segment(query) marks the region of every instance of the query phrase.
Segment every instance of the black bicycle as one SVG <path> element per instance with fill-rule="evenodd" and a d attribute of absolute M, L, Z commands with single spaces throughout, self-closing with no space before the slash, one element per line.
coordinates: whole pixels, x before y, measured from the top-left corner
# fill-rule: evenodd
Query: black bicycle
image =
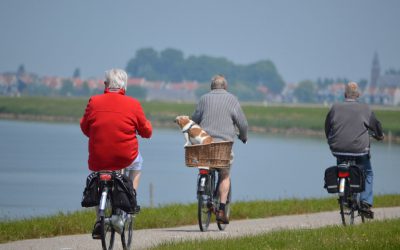
<path fill-rule="evenodd" d="M 105 250 L 109 250 L 113 249 L 114 242 L 115 236 L 115 232 L 119 233 L 121 236 L 122 245 L 124 250 L 131 249 L 132 243 L 132 239 L 134 224 L 134 216 L 125 212 L 122 210 L 113 206 L 112 191 L 114 184 L 114 179 L 117 172 L 112 172 L 107 171 L 103 172 L 98 172 L 99 176 L 99 188 L 101 194 L 100 199 L 99 208 L 99 212 L 101 227 L 101 238 L 102 248 Z"/>
<path fill-rule="evenodd" d="M 334 176 L 336 176 L 336 180 L 333 185 L 328 186 L 327 188 L 331 188 L 331 191 L 338 193 L 338 201 L 340 209 L 341 220 L 343 225 L 352 225 L 358 222 L 364 223 L 367 218 L 372 218 L 373 214 L 369 213 L 362 209 L 361 204 L 360 197 L 360 193 L 364 191 L 365 187 L 365 179 L 363 170 L 355 164 L 355 159 L 349 158 L 336 166 L 331 168 Z"/>
<path fill-rule="evenodd" d="M 217 214 L 220 203 L 219 192 L 219 185 L 220 181 L 218 177 L 217 178 L 218 174 L 216 169 L 204 167 L 200 167 L 199 169 L 197 189 L 198 209 L 198 220 L 199 226 L 201 231 L 207 231 L 209 226 L 212 214 Z M 225 207 L 225 214 L 229 219 L 230 211 L 231 189 L 230 187 Z M 224 230 L 228 226 L 217 221 L 217 223 L 219 230 Z"/>
<path fill-rule="evenodd" d="M 232 158 L 232 149 L 233 141 L 224 141 L 222 142 L 216 142 L 208 144 L 189 145 L 185 147 L 185 162 L 188 167 L 197 167 L 199 170 L 197 181 L 198 219 L 199 226 L 201 231 L 207 231 L 211 219 L 211 215 L 217 213 L 220 205 L 219 185 L 221 180 L 217 177 L 218 169 L 230 166 Z M 231 195 L 232 191 L 231 188 L 232 184 L 231 183 L 225 207 L 225 214 L 229 219 L 230 211 Z M 218 228 L 223 231 L 226 227 L 226 224 L 223 224 L 217 221 Z"/>

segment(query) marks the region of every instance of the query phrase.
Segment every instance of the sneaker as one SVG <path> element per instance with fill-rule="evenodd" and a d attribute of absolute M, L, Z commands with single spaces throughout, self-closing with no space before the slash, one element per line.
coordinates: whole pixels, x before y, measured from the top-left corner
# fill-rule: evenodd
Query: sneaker
<path fill-rule="evenodd" d="M 225 211 L 221 210 L 219 210 L 216 215 L 216 220 L 221 224 L 229 224 L 229 219 L 227 217 L 225 213 Z"/>
<path fill-rule="evenodd" d="M 94 228 L 92 232 L 92 238 L 95 239 L 101 239 L 101 225 L 100 221 L 96 221 L 95 226 L 94 224 Z"/>
<path fill-rule="evenodd" d="M 374 213 L 371 209 L 372 205 L 367 203 L 363 201 L 361 202 L 361 206 L 360 210 L 366 218 L 371 219 L 375 218 L 374 217 Z"/>

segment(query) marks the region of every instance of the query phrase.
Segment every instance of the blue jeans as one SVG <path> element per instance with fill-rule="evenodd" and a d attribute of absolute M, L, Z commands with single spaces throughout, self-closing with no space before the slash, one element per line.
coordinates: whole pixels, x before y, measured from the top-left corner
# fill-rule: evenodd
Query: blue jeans
<path fill-rule="evenodd" d="M 359 156 L 353 157 L 356 161 L 356 165 L 363 169 L 365 176 L 365 189 L 360 195 L 360 200 L 371 205 L 372 207 L 373 203 L 373 173 L 369 155 L 365 155 L 363 156 Z M 337 158 L 337 164 L 339 164 L 343 162 L 344 161 L 349 159 L 349 157 L 343 156 L 336 156 Z"/>

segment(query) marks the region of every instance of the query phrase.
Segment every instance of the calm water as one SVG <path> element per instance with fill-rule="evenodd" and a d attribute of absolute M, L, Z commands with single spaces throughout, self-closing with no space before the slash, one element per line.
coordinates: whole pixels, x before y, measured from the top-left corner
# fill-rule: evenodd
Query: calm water
<path fill-rule="evenodd" d="M 0 121 L 0 219 L 11 218 L 21 218 L 40 215 L 44 215 L 81 209 L 80 202 L 85 180 L 89 172 L 87 168 L 87 139 L 81 133 L 79 126 L 75 124 L 51 124 L 31 122 Z M 242 200 L 323 197 L 329 196 L 323 187 L 323 173 L 325 168 L 334 164 L 335 160 L 331 155 L 325 141 L 321 139 L 297 138 L 266 136 L 251 134 L 247 146 L 238 142 L 234 144 L 235 162 L 232 170 L 233 200 Z M 195 201 L 196 169 L 187 168 L 184 164 L 184 139 L 178 129 L 174 130 L 159 129 L 154 131 L 153 139 L 139 141 L 144 161 L 144 167 L 140 187 L 138 191 L 140 205 L 150 206 L 150 185 L 154 186 L 153 199 L 154 205 L 173 203 L 186 203 Z M 375 192 L 380 194 L 400 192 L 400 184 L 398 180 L 400 175 L 400 147 L 375 142 L 372 147 L 373 155 L 372 161 L 375 177 Z"/>

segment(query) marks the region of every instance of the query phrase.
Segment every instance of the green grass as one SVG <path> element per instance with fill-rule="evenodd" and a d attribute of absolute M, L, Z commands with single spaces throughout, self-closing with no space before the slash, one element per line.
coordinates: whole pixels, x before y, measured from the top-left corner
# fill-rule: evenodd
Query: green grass
<path fill-rule="evenodd" d="M 93 209 L 85 209 L 85 210 L 72 213 L 55 215 L 46 217 L 0 222 L 0 243 L 26 239 L 88 233 L 90 233 L 95 220 L 95 214 Z M 236 202 L 232 204 L 232 210 L 231 219 L 234 220 L 252 218 L 263 218 L 281 215 L 298 214 L 338 210 L 337 197 L 333 195 L 332 198 L 316 199 L 289 199 L 273 201 L 260 201 Z M 197 204 L 173 204 L 152 208 L 143 208 L 141 212 L 137 217 L 135 225 L 135 229 L 155 228 L 161 228 L 197 224 Z M 375 197 L 375 207 L 381 207 L 400 206 L 400 195 L 381 195 Z"/>
<path fill-rule="evenodd" d="M 210 240 L 198 240 L 179 243 L 165 243 L 152 249 L 162 250 L 175 249 L 173 250 L 186 249 L 260 249 L 333 249 L 400 249 L 400 219 L 392 219 L 394 220 L 376 221 L 349 227 L 337 226 L 332 226 L 316 229 L 307 229 L 287 230 L 277 231 L 256 236 L 248 236 L 237 238 Z"/>

